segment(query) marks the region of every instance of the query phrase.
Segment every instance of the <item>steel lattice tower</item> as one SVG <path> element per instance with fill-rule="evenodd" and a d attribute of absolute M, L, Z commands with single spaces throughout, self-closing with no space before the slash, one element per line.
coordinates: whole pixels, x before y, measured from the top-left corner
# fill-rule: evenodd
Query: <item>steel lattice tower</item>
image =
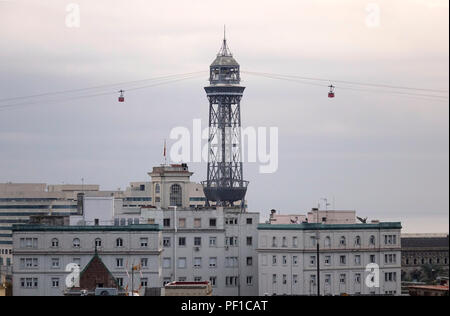
<path fill-rule="evenodd" d="M 205 88 L 209 102 L 209 128 L 207 180 L 202 182 L 207 202 L 216 202 L 216 205 L 231 206 L 237 201 L 241 201 L 241 206 L 244 206 L 245 196 L 248 182 L 243 180 L 243 165 L 241 157 L 241 124 L 240 103 L 245 87 L 240 85 L 240 68 L 229 49 L 224 35 L 223 44 L 216 58 L 210 67 L 210 85 Z"/>

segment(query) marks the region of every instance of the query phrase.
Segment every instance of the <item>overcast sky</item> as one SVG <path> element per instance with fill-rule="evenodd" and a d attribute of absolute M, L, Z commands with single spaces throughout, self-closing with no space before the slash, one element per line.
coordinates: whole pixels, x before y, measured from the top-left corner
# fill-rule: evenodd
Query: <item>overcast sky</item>
<path fill-rule="evenodd" d="M 52 91 L 81 88 L 173 74 L 207 70 L 220 47 L 225 23 L 229 46 L 243 70 L 446 90 L 449 84 L 448 0 L 388 0 L 384 1 L 280 0 L 235 1 L 189 0 L 146 1 L 104 0 L 69 1 L 55 0 L 0 0 L 0 99 Z M 279 168 L 275 174 L 259 174 L 257 164 L 245 164 L 244 176 L 250 183 L 247 196 L 250 211 L 261 211 L 261 220 L 266 220 L 270 209 L 274 208 L 282 213 L 304 213 L 317 205 L 320 198 L 325 197 L 339 209 L 354 209 L 361 216 L 373 219 L 400 221 L 404 224 L 404 232 L 449 232 L 449 103 L 430 99 L 361 91 L 336 89 L 336 99 L 328 100 L 326 88 L 258 77 L 242 74 L 242 84 L 247 87 L 241 105 L 243 126 L 277 126 L 279 130 Z M 207 75 L 199 78 L 126 93 L 126 103 L 118 103 L 116 94 L 58 102 L 46 102 L 52 98 L 42 98 L 32 105 L 0 111 L 0 182 L 80 183 L 83 176 L 86 183 L 100 184 L 103 189 L 125 189 L 130 181 L 148 181 L 147 171 L 162 162 L 163 141 L 175 126 L 191 127 L 194 117 L 207 122 L 208 102 L 203 89 L 207 82 Z M 80 28 L 66 27 L 67 5 L 72 2 L 80 7 Z M 205 180 L 206 163 L 192 163 L 193 181 Z M 373 3 L 379 8 L 379 26 L 373 24 Z"/>

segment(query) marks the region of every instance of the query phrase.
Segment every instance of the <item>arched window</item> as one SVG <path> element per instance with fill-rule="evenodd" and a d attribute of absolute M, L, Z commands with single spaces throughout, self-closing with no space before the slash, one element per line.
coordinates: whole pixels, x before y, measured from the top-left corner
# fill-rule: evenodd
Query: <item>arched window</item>
<path fill-rule="evenodd" d="M 372 235 L 371 234 L 369 242 L 371 246 L 372 245 L 375 245 L 375 237 L 376 236 Z"/>
<path fill-rule="evenodd" d="M 355 246 L 360 246 L 361 244 L 361 237 L 360 236 L 356 236 L 355 239 Z"/>
<path fill-rule="evenodd" d="M 325 247 L 331 247 L 331 240 L 330 236 L 326 236 L 325 239 L 324 244 L 325 242 Z"/>
<path fill-rule="evenodd" d="M 182 206 L 182 189 L 180 185 L 178 184 L 173 184 L 170 188 L 170 206 Z"/>
<path fill-rule="evenodd" d="M 277 247 L 277 239 L 274 235 L 272 238 L 272 247 Z"/>
<path fill-rule="evenodd" d="M 95 241 L 95 247 L 101 247 L 102 245 L 102 240 L 100 238 L 96 238 Z"/>
<path fill-rule="evenodd" d="M 155 188 L 155 193 L 159 194 L 160 192 L 160 184 L 158 183 L 156 183 Z"/>
<path fill-rule="evenodd" d="M 341 246 L 345 246 L 346 244 L 346 240 L 345 236 L 341 236 L 340 240 L 340 244 Z"/>
<path fill-rule="evenodd" d="M 116 246 L 118 247 L 122 247 L 123 245 L 123 239 L 121 238 L 117 238 L 116 241 Z"/>
<path fill-rule="evenodd" d="M 78 238 L 74 238 L 73 241 L 73 247 L 76 248 L 80 248 L 80 239 Z"/>
<path fill-rule="evenodd" d="M 59 247 L 59 240 L 57 238 L 53 238 L 51 241 L 51 247 L 55 247 L 53 248 Z"/>

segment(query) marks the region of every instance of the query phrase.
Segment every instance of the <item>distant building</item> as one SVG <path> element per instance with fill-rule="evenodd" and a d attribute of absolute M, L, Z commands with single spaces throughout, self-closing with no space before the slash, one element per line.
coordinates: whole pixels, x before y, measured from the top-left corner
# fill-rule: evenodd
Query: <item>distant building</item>
<path fill-rule="evenodd" d="M 438 269 L 440 274 L 448 276 L 449 268 L 449 234 L 402 234 L 401 240 L 402 252 L 402 279 L 406 281 L 419 281 L 425 277 L 423 269 L 427 264 L 433 269 Z M 437 277 L 440 275 L 436 275 L 433 277 Z"/>
<path fill-rule="evenodd" d="M 213 290 L 211 284 L 207 281 L 202 282 L 173 282 L 166 284 L 164 288 L 165 296 L 183 296 L 187 297 L 192 296 L 212 296 Z"/>
<path fill-rule="evenodd" d="M 349 224 L 310 223 L 292 224 L 262 224 L 258 226 L 258 261 L 259 295 L 316 295 L 318 282 L 317 273 L 317 259 L 320 265 L 320 295 L 401 295 L 401 259 L 400 238 L 401 224 L 397 222 L 393 223 L 386 222 L 363 224 L 354 222 Z M 367 287 L 365 281 L 369 272 L 365 270 L 367 265 L 373 263 L 379 266 L 379 287 Z M 316 251 L 316 232 L 319 232 L 319 240 L 320 250 L 318 259 Z M 340 218 L 338 211 L 327 211 L 335 218 Z"/>
<path fill-rule="evenodd" d="M 449 296 L 449 286 L 448 284 L 446 285 L 417 285 L 409 286 L 409 295 L 412 296 Z"/>
<path fill-rule="evenodd" d="M 135 283 L 135 289 L 141 288 L 142 294 L 146 287 L 152 287 L 161 285 L 161 268 L 160 264 L 162 248 L 161 228 L 157 225 L 99 226 L 65 226 L 29 225 L 13 225 L 14 264 L 13 269 L 13 296 L 33 295 L 44 296 L 56 296 L 63 295 L 66 290 L 66 279 L 69 273 L 66 269 L 67 265 L 71 263 L 79 264 L 80 271 L 85 271 L 81 278 L 89 276 L 82 282 L 89 283 L 88 290 L 91 291 L 95 283 L 95 287 L 102 287 L 111 286 L 110 282 L 105 280 L 105 271 L 100 271 L 98 275 L 91 271 L 85 272 L 86 267 L 93 263 L 93 255 L 97 252 L 105 266 L 112 276 L 119 287 L 131 289 L 131 284 Z M 132 281 L 129 277 L 132 266 L 139 264 L 141 268 Z"/>
<path fill-rule="evenodd" d="M 0 183 L 0 266 L 12 266 L 12 234 L 11 227 L 15 224 L 23 224 L 28 223 L 31 216 L 45 215 L 64 216 L 69 216 L 78 212 L 79 205 L 80 193 L 87 195 L 105 195 L 103 196 L 119 195 L 119 192 L 107 191 L 99 191 L 99 185 L 49 185 L 41 183 Z"/>
<path fill-rule="evenodd" d="M 290 224 L 313 223 L 340 224 L 356 224 L 356 211 L 350 211 L 341 210 L 337 211 L 333 210 L 318 210 L 317 208 L 313 208 L 312 210 L 305 215 L 301 214 L 277 214 L 276 210 L 272 210 L 269 219 L 268 223 L 273 224 Z"/>

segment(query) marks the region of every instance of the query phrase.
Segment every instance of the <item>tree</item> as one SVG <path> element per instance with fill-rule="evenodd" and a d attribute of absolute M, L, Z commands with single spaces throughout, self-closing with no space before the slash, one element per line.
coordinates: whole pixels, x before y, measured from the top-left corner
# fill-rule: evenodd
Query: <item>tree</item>
<path fill-rule="evenodd" d="M 423 274 L 421 280 L 422 281 L 431 284 L 436 282 L 436 277 L 440 275 L 443 271 L 443 269 L 439 266 L 432 264 L 423 264 L 422 267 Z"/>

